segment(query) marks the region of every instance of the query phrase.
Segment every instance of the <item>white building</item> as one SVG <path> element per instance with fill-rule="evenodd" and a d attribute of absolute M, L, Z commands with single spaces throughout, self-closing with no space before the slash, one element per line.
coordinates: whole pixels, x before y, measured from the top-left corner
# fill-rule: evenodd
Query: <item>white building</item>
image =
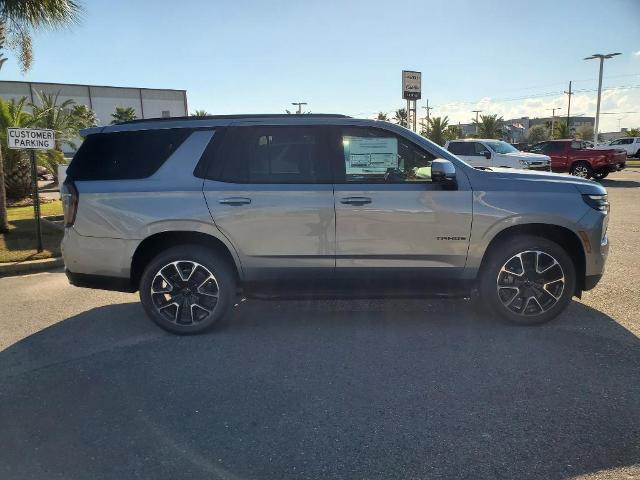
<path fill-rule="evenodd" d="M 134 107 L 137 118 L 149 118 L 183 116 L 188 115 L 187 95 L 185 90 L 138 88 L 106 86 L 18 81 L 0 81 L 0 97 L 7 100 L 26 97 L 29 102 L 37 104 L 38 100 L 37 92 L 43 92 L 48 95 L 59 94 L 59 103 L 71 98 L 78 104 L 84 104 L 95 112 L 98 120 L 98 125 L 107 125 L 111 123 L 112 119 L 111 115 L 117 107 Z M 65 146 L 65 154 L 71 147 Z"/>

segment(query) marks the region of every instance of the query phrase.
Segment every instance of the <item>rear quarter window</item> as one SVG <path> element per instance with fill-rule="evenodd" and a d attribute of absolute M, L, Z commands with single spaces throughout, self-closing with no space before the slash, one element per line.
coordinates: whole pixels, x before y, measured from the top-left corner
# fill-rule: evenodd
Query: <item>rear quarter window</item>
<path fill-rule="evenodd" d="M 94 134 L 87 137 L 74 157 L 67 171 L 67 175 L 74 180 L 106 180 L 139 179 L 153 175 L 190 134 L 191 130 L 183 129 L 160 129 L 151 130 Z"/>

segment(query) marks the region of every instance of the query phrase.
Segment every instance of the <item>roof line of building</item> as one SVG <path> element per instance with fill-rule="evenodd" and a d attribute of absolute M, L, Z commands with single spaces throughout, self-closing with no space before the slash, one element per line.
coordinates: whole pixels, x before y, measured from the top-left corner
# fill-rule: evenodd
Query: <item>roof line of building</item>
<path fill-rule="evenodd" d="M 52 82 L 29 81 L 27 80 L 0 80 L 0 83 L 24 83 L 34 85 L 34 84 L 47 85 L 59 85 L 70 86 L 85 87 L 108 88 L 138 90 L 172 91 L 181 92 L 186 92 L 185 89 L 157 88 L 141 87 L 132 87 L 122 86 L 106 85 L 84 84 L 74 83 Z"/>

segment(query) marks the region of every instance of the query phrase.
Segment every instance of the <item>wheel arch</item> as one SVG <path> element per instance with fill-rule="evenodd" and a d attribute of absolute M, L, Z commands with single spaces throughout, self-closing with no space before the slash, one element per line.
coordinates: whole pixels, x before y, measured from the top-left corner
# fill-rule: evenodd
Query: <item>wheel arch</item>
<path fill-rule="evenodd" d="M 137 247 L 132 257 L 131 266 L 131 282 L 134 287 L 138 289 L 140 278 L 146 266 L 157 254 L 169 248 L 180 245 L 191 244 L 199 245 L 209 249 L 221 256 L 233 269 L 237 276 L 239 282 L 242 278 L 242 267 L 238 258 L 233 249 L 218 237 L 205 233 L 194 231 L 171 230 L 156 233 L 149 236 L 142 241 Z"/>
<path fill-rule="evenodd" d="M 517 236 L 528 235 L 542 237 L 552 241 L 563 247 L 573 262 L 576 272 L 576 288 L 575 295 L 579 297 L 584 287 L 584 283 L 586 267 L 586 259 L 583 245 L 577 234 L 567 227 L 553 224 L 537 223 L 529 223 L 511 226 L 500 230 L 490 241 L 483 255 L 478 272 L 481 273 L 491 252 L 509 239 Z"/>

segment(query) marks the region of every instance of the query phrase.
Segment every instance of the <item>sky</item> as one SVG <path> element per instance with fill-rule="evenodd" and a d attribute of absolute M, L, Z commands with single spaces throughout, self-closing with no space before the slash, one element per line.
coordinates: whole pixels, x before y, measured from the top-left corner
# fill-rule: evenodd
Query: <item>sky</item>
<path fill-rule="evenodd" d="M 391 112 L 406 105 L 401 96 L 401 70 L 422 71 L 422 100 L 417 103 L 422 113 L 428 97 L 434 116 L 448 115 L 451 123 L 469 122 L 477 109 L 509 118 L 550 116 L 553 106 L 566 114 L 568 82 L 573 80 L 572 114 L 595 115 L 598 62 L 582 60 L 593 53 L 623 53 L 605 62 L 600 131 L 615 131 L 620 127 L 640 127 L 640 0 L 539 0 L 526 2 L 514 0 L 394 0 L 184 0 L 180 2 L 160 0 L 80 0 L 85 6 L 80 24 L 67 30 L 38 32 L 34 37 L 35 63 L 31 70 L 23 76 L 12 53 L 0 72 L 0 79 L 179 89 L 187 90 L 189 110 L 203 109 L 213 114 L 250 113 L 282 113 L 297 101 L 308 102 L 307 110 L 316 113 L 340 113 L 360 117 L 373 117 L 378 111 Z"/>

